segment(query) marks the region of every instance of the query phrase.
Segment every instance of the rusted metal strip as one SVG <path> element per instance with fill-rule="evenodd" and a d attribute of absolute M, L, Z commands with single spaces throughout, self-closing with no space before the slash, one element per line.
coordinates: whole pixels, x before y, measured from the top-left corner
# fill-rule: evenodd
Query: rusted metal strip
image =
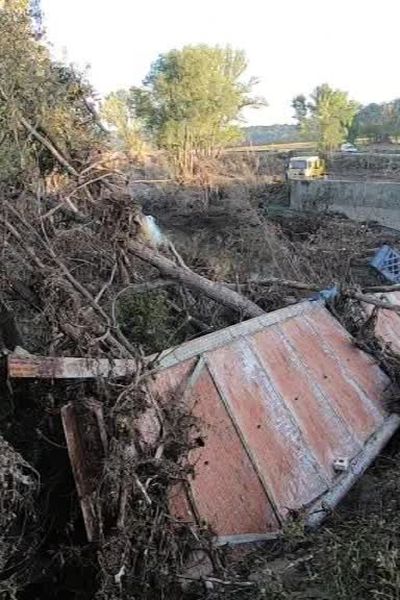
<path fill-rule="evenodd" d="M 268 541 L 275 540 L 282 536 L 281 532 L 272 533 L 266 532 L 268 533 L 256 534 L 247 534 L 229 535 L 219 536 L 214 539 L 213 542 L 215 546 L 236 545 L 246 544 L 253 543 L 260 543 Z"/>

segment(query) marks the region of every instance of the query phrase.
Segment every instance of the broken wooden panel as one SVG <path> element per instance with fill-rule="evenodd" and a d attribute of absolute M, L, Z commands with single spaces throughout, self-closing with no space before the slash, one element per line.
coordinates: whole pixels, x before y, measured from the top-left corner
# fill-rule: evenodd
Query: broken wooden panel
<path fill-rule="evenodd" d="M 379 413 L 384 414 L 382 399 L 382 395 L 389 383 L 389 379 L 379 367 L 375 359 L 371 356 L 364 353 L 352 342 L 351 337 L 343 328 L 335 318 L 326 310 L 315 311 L 312 319 L 308 319 L 307 314 L 303 320 L 308 323 L 314 331 L 322 340 L 322 344 L 328 348 L 328 352 L 335 355 L 348 378 L 351 377 L 364 392 L 370 401 L 371 401 L 377 406 Z"/>
<path fill-rule="evenodd" d="M 336 412 L 329 398 L 323 395 L 316 381 L 306 373 L 302 364 L 297 355 L 281 334 L 278 327 L 273 327 L 266 331 L 257 333 L 248 339 L 257 354 L 274 387 L 292 414 L 298 424 L 302 436 L 323 469 L 326 478 L 331 482 L 334 478 L 333 461 L 340 456 L 354 457 L 361 449 L 361 445 L 354 436 L 344 419 Z"/>
<path fill-rule="evenodd" d="M 207 361 L 215 382 L 244 446 L 252 458 L 252 462 L 282 517 L 287 516 L 288 509 L 294 509 L 312 502 L 314 498 L 327 490 L 328 484 L 315 458 L 305 443 L 298 425 L 252 350 L 244 339 L 207 355 Z"/>
<path fill-rule="evenodd" d="M 142 432 L 143 443 L 156 447 L 159 434 L 158 412 L 175 403 L 184 402 L 200 420 L 201 426 L 197 448 L 191 452 L 190 460 L 194 463 L 195 475 L 188 483 L 179 481 L 170 492 L 171 521 L 195 523 L 206 521 L 214 529 L 219 541 L 247 542 L 274 534 L 290 510 L 317 507 L 320 512 L 325 498 L 337 500 L 358 476 L 357 465 L 369 463 L 381 445 L 374 444 L 374 438 L 387 440 L 398 425 L 399 419 L 384 418 L 381 394 L 388 380 L 371 357 L 354 347 L 348 334 L 318 302 L 304 302 L 298 305 L 242 323 L 164 353 L 154 379 L 148 381 L 152 412 L 144 413 L 134 426 Z M 85 466 L 88 459 L 79 461 L 79 452 L 91 454 L 83 439 L 94 435 L 93 431 L 84 431 L 74 419 L 64 421 L 72 463 L 77 461 L 74 471 L 85 517 L 92 536 L 94 513 L 90 504 L 92 489 L 85 479 L 90 477 Z M 35 367 L 39 374 L 52 377 L 54 373 L 95 377 L 98 361 L 83 368 L 81 360 L 73 365 L 54 368 Z M 341 474 L 333 472 L 333 460 L 343 457 L 350 459 L 349 472 Z M 26 364 L 10 362 L 11 372 L 20 373 L 36 364 L 34 358 Z M 107 360 L 100 369 L 104 376 L 113 373 Z M 392 328 L 400 327 L 398 314 L 390 313 L 395 318 Z M 113 361 L 123 369 L 130 361 Z"/>
<path fill-rule="evenodd" d="M 260 533 L 268 531 L 278 531 L 279 525 L 272 506 L 255 469 L 228 415 L 208 370 L 204 367 L 186 400 L 191 411 L 203 423 L 201 443 L 197 449 L 191 451 L 189 461 L 197 467 L 195 477 L 189 479 L 192 495 L 198 514 L 220 535 L 229 535 L 251 533 Z"/>
<path fill-rule="evenodd" d="M 184 523 L 195 525 L 199 524 L 198 521 L 200 520 L 196 514 L 195 508 L 189 497 L 190 495 L 189 491 L 188 491 L 186 482 L 179 482 L 173 486 L 170 491 L 168 501 L 169 511 L 173 519 L 175 519 L 177 524 Z"/>
<path fill-rule="evenodd" d="M 305 369 L 314 380 L 318 382 L 318 386 L 347 424 L 357 438 L 359 442 L 364 443 L 382 421 L 382 416 L 373 402 L 363 393 L 356 376 L 352 377 L 344 370 L 340 356 L 340 350 L 336 353 L 336 348 L 328 349 L 322 342 L 321 336 L 317 335 L 307 322 L 300 320 L 292 320 L 284 323 L 280 326 L 280 330 L 299 357 Z"/>
<path fill-rule="evenodd" d="M 196 476 L 189 479 L 190 492 L 189 497 L 184 485 L 178 485 L 172 490 L 169 503 L 173 516 L 179 520 L 193 522 L 198 514 L 200 520 L 205 521 L 220 535 L 227 536 L 244 533 L 260 533 L 268 531 L 278 531 L 279 525 L 269 499 L 224 407 L 203 360 L 197 364 L 190 360 L 160 372 L 151 387 L 154 392 L 165 399 L 169 398 L 179 402 L 184 399 L 187 408 L 197 417 L 202 426 L 202 432 L 198 447 L 190 453 L 189 461 L 196 466 Z"/>

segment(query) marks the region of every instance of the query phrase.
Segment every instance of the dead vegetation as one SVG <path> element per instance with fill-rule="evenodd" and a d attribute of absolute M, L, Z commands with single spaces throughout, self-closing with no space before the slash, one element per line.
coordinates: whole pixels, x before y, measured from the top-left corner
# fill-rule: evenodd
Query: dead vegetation
<path fill-rule="evenodd" d="M 286 154 L 236 153 L 196 161 L 190 181 L 172 182 L 167 157 L 159 153 L 135 159 L 114 151 L 91 103 L 95 95 L 89 84 L 72 69 L 53 63 L 43 45 L 34 43 L 27 18 L 6 10 L 1 11 L 0 128 L 0 326 L 2 355 L 15 351 L 47 356 L 129 358 L 136 364 L 134 377 L 92 381 L 6 381 L 2 372 L 0 414 L 0 598 L 6 600 L 45 599 L 151 600 L 239 598 L 299 599 L 304 598 L 398 598 L 398 452 L 394 446 L 392 463 L 373 471 L 374 485 L 365 494 L 359 486 L 343 514 L 334 514 L 325 531 L 307 536 L 300 520 L 289 524 L 283 538 L 240 561 L 237 553 L 215 549 L 208 524 L 174 520 L 170 505 L 175 487 L 184 486 L 195 465 L 190 462 L 190 451 L 204 443 L 199 431 L 202 424 L 188 410 L 182 394 L 156 395 L 150 386 L 159 351 L 239 321 L 307 299 L 322 289 L 337 286 L 340 295 L 333 308 L 362 348 L 373 354 L 392 379 L 391 408 L 397 407 L 398 357 L 375 336 L 376 307 L 367 321 L 359 304 L 372 287 L 382 283 L 367 261 L 382 243 L 399 243 L 398 235 L 369 224 L 360 225 L 338 216 L 293 214 L 288 208 L 288 191 L 283 179 Z M 83 444 L 85 485 L 77 490 L 62 424 L 73 419 Z M 140 228 L 142 212 L 154 214 L 170 241 L 157 249 Z M 199 573 L 206 565 L 208 574 L 199 582 Z"/>
<path fill-rule="evenodd" d="M 128 357 L 136 362 L 135 376 L 129 380 L 99 380 L 97 384 L 47 383 L 14 384 L 4 389 L 0 420 L 1 445 L 0 490 L 2 533 L 0 540 L 1 595 L 6 599 L 36 597 L 112 600 L 135 597 L 144 599 L 221 597 L 290 598 L 286 580 L 278 573 L 257 579 L 249 575 L 263 560 L 263 554 L 232 570 L 228 557 L 212 548 L 212 532 L 205 527 L 175 521 L 169 512 L 169 492 L 178 484 L 183 485 L 192 467 L 188 458 L 191 449 L 202 443 L 198 433 L 199 423 L 186 409 L 181 397 L 154 398 L 148 389 L 156 359 L 147 362 L 144 357 L 197 336 L 308 298 L 322 289 L 337 285 L 345 304 L 341 314 L 350 316 L 349 302 L 358 307 L 357 293 L 381 281 L 366 262 L 383 242 L 397 242 L 396 234 L 336 216 L 296 216 L 285 208 L 287 191 L 282 183 L 251 178 L 213 179 L 200 173 L 197 181 L 182 187 L 174 183 L 133 185 L 116 156 L 106 152 L 87 153 L 72 162 L 58 155 L 54 144 L 42 134 L 34 139 L 48 150 L 62 176 L 53 187 L 30 174 L 29 185 L 3 186 L 0 213 L 1 264 L 0 275 L 3 311 L 22 330 L 10 337 L 3 334 L 2 349 L 5 354 L 22 345 L 30 353 L 48 356 Z M 79 428 L 86 434 L 94 429 L 92 406 L 101 406 L 102 434 L 86 452 L 94 458 L 86 466 L 94 535 L 88 545 L 80 503 L 75 489 L 59 413 L 70 404 L 79 417 Z M 268 563 L 284 551 L 286 560 L 293 554 L 294 570 L 308 568 L 309 561 L 302 553 L 320 538 L 305 537 L 294 523 L 292 536 L 264 556 Z M 142 234 L 136 218 L 143 208 L 158 218 L 177 253 L 166 243 L 159 252 Z M 199 584 L 186 570 L 199 555 L 212 566 L 214 576 Z M 384 351 L 373 336 L 358 335 L 368 351 Z M 397 362 L 385 349 L 386 369 L 397 384 Z M 149 433 L 142 428 L 142 420 L 150 409 L 153 415 Z M 321 558 L 316 549 L 315 580 L 319 586 L 318 571 Z M 282 209 L 273 214 L 266 209 L 279 203 Z"/>
<path fill-rule="evenodd" d="M 27 351 L 47 355 L 134 357 L 138 366 L 135 381 L 101 382 L 95 386 L 16 386 L 8 396 L 11 410 L 1 421 L 1 431 L 40 476 L 40 494 L 28 507 L 42 524 L 39 528 L 40 546 L 31 541 L 35 567 L 27 572 L 6 562 L 4 585 L 29 592 L 55 580 L 59 595 L 72 585 L 74 597 L 127 598 L 134 594 L 141 598 L 182 598 L 182 582 L 186 582 L 187 598 L 204 597 L 204 585 L 191 580 L 184 570 L 193 553 L 203 552 L 215 571 L 208 585 L 208 597 L 285 597 L 287 583 L 276 574 L 254 581 L 244 566 L 232 571 L 223 556 L 211 549 L 212 532 L 172 521 L 168 505 L 168 491 L 178 481 L 184 482 L 190 467 L 186 457 L 198 438 L 196 421 L 177 399 L 155 399 L 158 428 L 150 442 L 143 440 L 139 425 L 141 415 L 149 409 L 148 370 L 142 357 L 180 342 L 241 320 L 242 310 L 211 297 L 178 276 L 180 267 L 165 256 L 155 261 L 154 249 L 138 244 L 134 215 L 141 208 L 117 187 L 91 190 L 92 203 L 85 192 L 72 208 L 64 199 L 40 198 L 25 194 L 3 199 L 1 217 L 3 299 L 18 319 Z M 393 241 L 393 234 L 336 217 L 303 218 L 293 226 L 293 215 L 282 214 L 267 220 L 254 201 L 235 186 L 224 190 L 225 197 L 207 207 L 182 206 L 165 191 L 159 210 L 171 232 L 175 214 L 180 220 L 172 237 L 186 264 L 208 282 L 223 282 L 223 289 L 232 290 L 266 312 L 309 297 L 318 290 L 337 284 L 344 290 L 359 290 L 380 282 L 366 260 L 382 242 Z M 60 407 L 72 400 L 80 415 L 82 428 L 91 428 L 84 409 L 88 399 L 102 403 L 106 436 L 101 453 L 92 449 L 102 460 L 92 466 L 96 517 L 101 526 L 95 546 L 87 544 L 70 472 L 66 481 L 60 470 L 69 467 L 59 416 Z M 45 517 L 67 493 L 69 505 L 52 523 Z M 314 543 L 314 537 L 299 540 L 299 549 Z M 296 569 L 308 565 L 301 552 Z M 257 553 L 252 571 L 263 560 Z M 56 465 L 48 468 L 56 450 Z M 282 546 L 286 561 L 291 550 Z M 28 440 L 21 433 L 21 427 L 29 431 Z"/>

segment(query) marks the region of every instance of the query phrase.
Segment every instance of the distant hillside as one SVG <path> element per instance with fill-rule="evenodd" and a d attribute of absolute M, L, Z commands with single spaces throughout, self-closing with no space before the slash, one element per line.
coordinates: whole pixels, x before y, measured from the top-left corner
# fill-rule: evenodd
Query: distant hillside
<path fill-rule="evenodd" d="M 277 125 L 265 126 L 251 126 L 243 128 L 245 139 L 241 142 L 247 145 L 263 145 L 271 143 L 290 142 L 294 142 L 301 141 L 300 135 L 296 125 L 294 124 L 275 124 Z"/>

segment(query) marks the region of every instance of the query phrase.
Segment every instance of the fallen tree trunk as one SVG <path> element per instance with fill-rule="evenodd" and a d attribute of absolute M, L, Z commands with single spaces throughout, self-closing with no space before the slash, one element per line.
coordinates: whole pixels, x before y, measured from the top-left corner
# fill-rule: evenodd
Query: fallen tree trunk
<path fill-rule="evenodd" d="M 321 291 L 322 286 L 318 284 L 314 284 L 306 283 L 298 281 L 283 279 L 276 277 L 267 277 L 269 278 L 255 279 L 249 279 L 247 282 L 238 284 L 234 283 L 225 284 L 233 289 L 238 287 L 239 289 L 248 287 L 252 285 L 265 286 L 278 285 L 295 289 L 303 290 L 308 291 Z"/>
<path fill-rule="evenodd" d="M 230 308 L 239 312 L 248 317 L 256 317 L 266 313 L 256 304 L 235 291 L 228 288 L 225 285 L 211 281 L 202 276 L 195 273 L 187 268 L 180 267 L 167 258 L 161 255 L 155 250 L 138 243 L 134 241 L 130 241 L 128 247 L 130 252 L 137 257 L 157 268 L 164 277 L 173 279 L 194 290 L 201 292 L 209 298 Z"/>
<path fill-rule="evenodd" d="M 176 265 L 174 262 L 158 253 L 157 251 L 133 240 L 129 242 L 129 251 L 135 256 L 156 267 L 165 278 L 174 280 L 192 289 L 200 292 L 215 301 L 241 313 L 245 316 L 250 317 L 258 317 L 266 312 L 256 304 L 239 293 L 220 283 L 213 282 L 202 276 L 197 274 L 186 267 Z M 81 214 L 77 215 L 71 210 L 63 206 L 62 211 L 72 218 L 81 222 L 86 217 Z"/>

